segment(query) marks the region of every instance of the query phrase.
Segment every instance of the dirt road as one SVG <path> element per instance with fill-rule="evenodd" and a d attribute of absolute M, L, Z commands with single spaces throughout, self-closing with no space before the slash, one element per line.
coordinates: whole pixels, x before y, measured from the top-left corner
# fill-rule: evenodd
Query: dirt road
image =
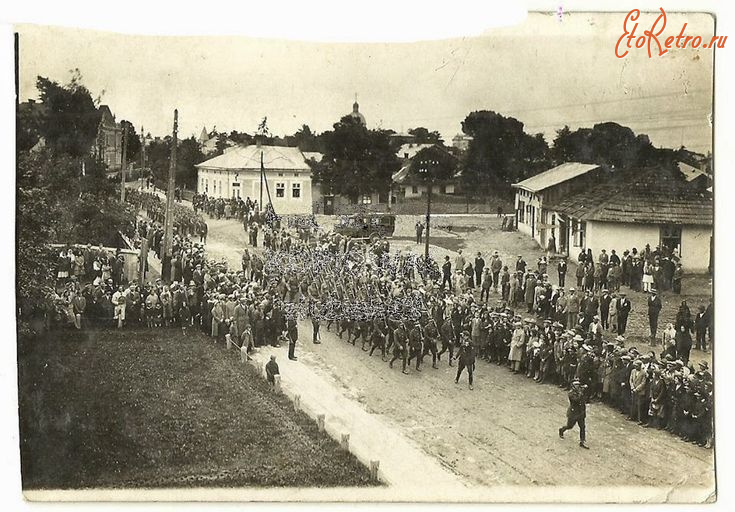
<path fill-rule="evenodd" d="M 309 325 L 301 323 L 299 350 L 310 353 L 300 363 L 314 366 L 315 371 L 328 373 L 344 395 L 361 404 L 370 412 L 384 417 L 387 423 L 420 445 L 425 452 L 437 458 L 441 464 L 474 483 L 484 486 L 528 485 L 618 486 L 667 486 L 709 488 L 714 486 L 713 452 L 685 442 L 665 432 L 642 428 L 628 421 L 618 412 L 604 405 L 592 404 L 588 409 L 588 451 L 577 447 L 577 431 L 568 432 L 564 440 L 558 438 L 557 429 L 564 422 L 567 403 L 565 392 L 554 385 L 540 385 L 524 377 L 512 374 L 505 368 L 478 361 L 474 392 L 467 389 L 466 374 L 459 385 L 454 384 L 454 368 L 449 368 L 445 358 L 437 371 L 426 364 L 418 374 L 413 368 L 409 375 L 403 375 L 398 367 L 392 370 L 375 354 L 371 359 L 361 350 L 324 331 L 321 345 L 311 344 Z M 246 240 L 241 227 L 232 221 L 211 221 L 207 251 L 217 258 L 226 257 L 237 266 Z"/>

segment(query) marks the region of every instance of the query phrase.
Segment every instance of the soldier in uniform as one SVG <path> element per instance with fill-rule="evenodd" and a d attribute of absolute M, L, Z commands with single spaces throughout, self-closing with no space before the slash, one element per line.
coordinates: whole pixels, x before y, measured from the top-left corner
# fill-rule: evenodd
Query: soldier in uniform
<path fill-rule="evenodd" d="M 369 356 L 372 356 L 376 348 L 380 348 L 383 362 L 386 360 L 386 340 L 388 327 L 385 320 L 382 316 L 376 316 L 373 321 L 371 336 L 371 347 L 369 352 Z"/>
<path fill-rule="evenodd" d="M 424 332 L 425 336 L 422 357 L 431 352 L 432 358 L 432 368 L 437 369 L 437 358 L 438 354 L 437 347 L 437 340 L 439 336 L 439 333 L 434 320 L 430 318 L 424 328 Z"/>
<path fill-rule="evenodd" d="M 442 347 L 437 355 L 437 359 L 440 360 L 442 355 L 447 351 L 449 352 L 449 366 L 453 366 L 452 361 L 454 357 L 454 351 L 455 341 L 457 337 L 457 333 L 453 323 L 449 320 L 445 320 L 442 325 L 440 331 L 442 343 Z"/>
<path fill-rule="evenodd" d="M 410 366 L 411 361 L 415 356 L 416 360 L 416 370 L 421 371 L 420 367 L 423 359 L 424 334 L 420 322 L 416 321 L 413 329 L 409 333 L 409 343 L 410 351 L 408 359 L 408 365 Z"/>
<path fill-rule="evenodd" d="M 573 428 L 577 423 L 580 431 L 580 439 L 579 446 L 588 450 L 586 443 L 586 427 L 585 423 L 586 413 L 585 392 L 583 387 L 578 379 L 572 380 L 572 387 L 568 394 L 569 406 L 567 410 L 567 424 L 559 428 L 558 433 L 560 438 L 564 438 L 564 432 Z"/>
<path fill-rule="evenodd" d="M 457 358 L 458 360 L 458 364 L 457 373 L 455 379 L 455 383 L 458 383 L 463 370 L 466 368 L 468 373 L 469 385 L 469 389 L 473 390 L 473 375 L 476 357 L 475 350 L 471 342 L 469 333 L 465 331 L 461 334 L 460 341 L 460 345 Z"/>
<path fill-rule="evenodd" d="M 393 357 L 389 363 L 389 367 L 392 368 L 394 363 L 398 358 L 402 358 L 402 370 L 406 375 L 408 372 L 407 368 L 408 352 L 407 342 L 408 342 L 407 336 L 403 322 L 401 322 L 395 330 L 393 334 L 394 345 L 393 352 Z"/>

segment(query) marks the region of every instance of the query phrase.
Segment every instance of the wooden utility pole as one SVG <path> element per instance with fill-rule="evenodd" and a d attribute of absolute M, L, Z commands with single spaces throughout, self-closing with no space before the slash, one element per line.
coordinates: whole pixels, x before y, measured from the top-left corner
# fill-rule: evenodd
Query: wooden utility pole
<path fill-rule="evenodd" d="M 429 257 L 429 249 L 430 241 L 429 243 L 430 233 L 431 205 L 432 194 L 433 184 L 433 180 L 429 182 L 427 189 L 427 202 L 426 225 L 425 250 L 425 259 L 428 263 Z"/>
<path fill-rule="evenodd" d="M 126 173 L 127 157 L 126 153 L 127 147 L 127 123 L 123 125 L 122 138 L 122 151 L 121 174 L 121 196 L 120 198 L 121 202 L 125 202 L 125 189 Z"/>
<path fill-rule="evenodd" d="M 178 114 L 178 110 L 174 109 L 174 115 L 173 132 L 168 181 L 166 200 L 164 235 L 164 241 L 161 277 L 165 282 L 170 282 L 171 278 L 171 266 L 172 252 L 173 232 L 175 181 L 177 146 Z"/>
<path fill-rule="evenodd" d="M 141 192 L 143 189 L 143 178 L 145 170 L 145 145 L 146 141 L 145 140 L 144 128 L 145 127 L 141 126 L 141 167 L 139 175 L 140 185 Z"/>

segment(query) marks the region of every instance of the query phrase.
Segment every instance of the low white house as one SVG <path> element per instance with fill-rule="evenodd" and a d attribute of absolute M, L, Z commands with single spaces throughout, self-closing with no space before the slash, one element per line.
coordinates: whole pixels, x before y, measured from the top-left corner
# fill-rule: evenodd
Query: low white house
<path fill-rule="evenodd" d="M 711 267 L 711 260 L 713 237 L 713 195 L 706 187 L 706 182 L 691 182 L 678 172 L 656 168 L 652 169 L 633 169 L 595 185 L 584 191 L 546 202 L 544 207 L 553 216 L 555 227 L 554 232 L 560 246 L 568 244 L 566 252 L 574 256 L 580 251 L 590 249 L 596 255 L 603 249 L 615 249 L 621 256 L 623 251 L 635 248 L 641 251 L 648 244 L 652 248 L 664 246 L 678 254 L 686 272 L 707 272 Z"/>
<path fill-rule="evenodd" d="M 516 221 L 519 231 L 528 235 L 535 239 L 542 247 L 546 247 L 552 231 L 556 229 L 556 223 L 552 213 L 546 208 L 545 204 L 587 188 L 603 174 L 604 170 L 599 165 L 569 162 L 560 165 L 511 186 L 516 189 L 515 202 Z M 560 252 L 564 252 L 566 247 L 557 245 Z"/>
<path fill-rule="evenodd" d="M 250 198 L 253 202 L 263 200 L 263 204 L 268 203 L 268 193 L 277 214 L 311 214 L 313 210 L 312 205 L 312 192 L 311 169 L 307 162 L 307 157 L 298 148 L 260 145 L 256 145 L 230 147 L 223 154 L 196 165 L 198 170 L 197 183 L 197 192 L 215 198 Z M 264 174 L 261 180 L 261 161 Z"/>

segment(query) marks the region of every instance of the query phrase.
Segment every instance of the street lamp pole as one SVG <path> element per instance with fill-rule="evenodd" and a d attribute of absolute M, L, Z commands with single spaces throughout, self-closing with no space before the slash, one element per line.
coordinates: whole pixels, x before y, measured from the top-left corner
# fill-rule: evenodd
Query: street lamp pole
<path fill-rule="evenodd" d="M 170 282 L 171 278 L 171 265 L 173 241 L 174 206 L 175 180 L 177 149 L 178 114 L 178 110 L 174 109 L 174 115 L 173 132 L 167 190 L 166 203 L 164 233 L 164 246 L 161 275 L 162 279 L 166 282 Z"/>

